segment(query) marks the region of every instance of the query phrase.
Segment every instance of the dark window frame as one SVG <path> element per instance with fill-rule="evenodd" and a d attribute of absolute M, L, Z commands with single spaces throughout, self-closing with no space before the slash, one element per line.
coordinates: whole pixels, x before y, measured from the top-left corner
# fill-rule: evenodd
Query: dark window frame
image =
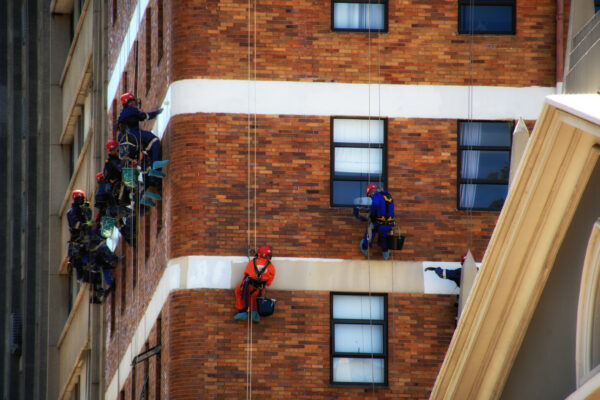
<path fill-rule="evenodd" d="M 330 386 L 372 387 L 388 387 L 388 314 L 388 297 L 386 293 L 366 293 L 330 292 L 330 355 L 329 359 L 330 363 Z M 383 352 L 378 354 L 372 353 L 357 353 L 335 352 L 335 324 L 370 325 L 383 325 Z M 337 382 L 333 380 L 334 374 L 333 360 L 338 357 L 377 359 L 384 359 L 384 379 L 382 383 L 364 382 Z M 384 320 L 362 319 L 337 319 L 333 318 L 333 299 L 335 295 L 339 295 L 365 297 L 383 297 L 384 306 Z"/>
<path fill-rule="evenodd" d="M 388 140 L 388 119 L 381 117 L 364 117 L 332 116 L 330 119 L 330 207 L 354 207 L 354 205 L 342 204 L 338 204 L 334 203 L 334 181 L 376 182 L 377 183 L 382 182 L 383 188 L 387 190 L 388 185 L 387 154 L 388 150 L 387 146 Z M 359 177 L 350 177 L 346 176 L 340 177 L 336 177 L 335 172 L 335 147 L 360 148 L 382 148 L 382 171 L 381 176 L 372 176 L 370 180 Z M 344 142 L 334 142 L 334 119 L 367 120 L 383 120 L 383 144 L 358 143 Z"/>
<path fill-rule="evenodd" d="M 387 33 L 389 29 L 388 20 L 389 22 L 389 0 L 331 0 L 331 6 L 330 25 L 331 31 L 336 32 L 370 32 Z M 384 4 L 384 25 L 383 29 L 371 29 L 349 28 L 334 28 L 334 18 L 335 16 L 334 11 L 334 7 L 336 3 L 345 3 L 368 4 Z"/>
<path fill-rule="evenodd" d="M 503 0 L 489 1 L 467 0 L 458 0 L 457 26 L 459 35 L 460 34 L 492 35 L 516 35 L 516 0 Z M 472 33 L 470 29 L 465 31 L 461 30 L 461 24 L 462 6 L 475 6 L 512 6 L 512 25 L 509 32 L 497 31 L 477 31 L 473 29 Z"/>
<path fill-rule="evenodd" d="M 498 212 L 502 209 L 498 210 L 489 208 L 472 207 L 474 208 L 462 207 L 460 203 L 460 184 L 477 184 L 500 185 L 504 185 L 508 186 L 509 178 L 508 176 L 505 180 L 477 179 L 467 179 L 461 177 L 462 156 L 462 152 L 471 150 L 486 151 L 504 151 L 508 152 L 509 164 L 509 177 L 510 175 L 510 162 L 512 151 L 512 136 L 515 126 L 515 122 L 511 120 L 457 120 L 457 192 L 457 206 L 458 210 L 472 210 Z M 507 146 L 461 146 L 460 127 L 462 123 L 484 123 L 486 122 L 493 123 L 502 122 L 511 123 L 512 125 L 509 131 L 510 144 Z"/>

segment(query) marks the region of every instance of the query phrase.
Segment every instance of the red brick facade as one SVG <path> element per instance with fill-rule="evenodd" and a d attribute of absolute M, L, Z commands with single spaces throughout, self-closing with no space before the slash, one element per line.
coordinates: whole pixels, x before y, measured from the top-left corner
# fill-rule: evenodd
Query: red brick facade
<path fill-rule="evenodd" d="M 162 202 L 142 219 L 136 258 L 130 249 L 127 261 L 116 269 L 117 291 L 106 303 L 106 346 L 105 385 L 109 384 L 169 259 L 192 255 L 246 255 L 247 248 L 248 203 L 247 114 L 186 114 L 172 117 L 162 140 L 164 158 L 171 160 L 164 183 Z M 343 33 L 330 31 L 330 1 L 257 1 L 257 80 L 363 83 L 461 85 L 470 84 L 471 38 L 457 33 L 457 1 L 389 1 L 389 33 Z M 454 329 L 454 296 L 389 294 L 389 389 L 329 387 L 329 294 L 325 292 L 271 292 L 280 300 L 277 313 L 254 327 L 253 394 L 262 398 L 283 399 L 428 398 Z M 357 246 L 364 228 L 346 208 L 330 208 L 330 117 L 258 114 L 257 119 L 257 242 L 272 244 L 277 256 L 364 259 Z M 457 210 L 457 123 L 454 119 L 388 119 L 388 186 L 395 199 L 398 223 L 407 236 L 404 250 L 392 254 L 393 260 L 420 261 L 457 261 L 469 242 L 476 260 L 481 260 L 499 213 L 474 211 L 468 225 L 465 211 Z M 134 92 L 144 100 L 143 110 L 158 108 L 171 82 L 193 78 L 247 79 L 248 24 L 247 1 L 150 0 L 147 13 L 140 19 L 138 53 L 131 51 L 115 98 L 125 91 Z M 159 389 L 163 399 L 240 398 L 245 397 L 246 324 L 233 322 L 233 290 L 190 291 L 172 293 L 161 314 L 161 335 L 154 326 L 146 346 L 163 345 L 160 372 L 155 357 L 137 366 L 124 385 L 125 400 L 139 395 L 147 373 L 151 400 Z M 529 2 L 517 1 L 517 35 L 476 35 L 473 39 L 473 84 L 504 86 L 555 86 L 555 1 L 538 0 Z M 136 2 L 132 0 L 109 1 L 109 17 L 118 3 L 117 18 L 109 22 L 109 73 L 113 69 Z M 163 3 L 162 43 L 159 39 L 159 4 Z M 108 109 L 109 127 L 121 110 Z M 162 375 L 158 389 L 155 376 Z M 151 129 L 149 121 L 141 127 Z"/>
<path fill-rule="evenodd" d="M 252 395 L 266 399 L 329 399 L 334 398 L 357 399 L 427 399 L 453 333 L 455 312 L 455 296 L 429 295 L 390 295 L 388 299 L 388 361 L 389 387 L 384 388 L 336 386 L 330 386 L 330 362 L 329 358 L 330 336 L 329 292 L 303 292 L 271 291 L 270 294 L 278 298 L 277 313 L 252 326 L 253 346 Z M 164 309 L 162 319 L 162 399 L 240 399 L 246 396 L 246 364 L 248 345 L 247 323 L 232 320 L 230 306 L 232 292 L 227 290 L 189 290 L 172 293 Z M 151 357 L 148 362 L 136 365 L 136 397 L 140 394 L 147 370 L 149 378 L 149 399 L 153 399 L 156 388 L 156 357 Z M 125 399 L 131 397 L 133 380 L 131 374 L 124 386 Z M 149 339 L 150 348 L 156 344 L 156 327 Z M 311 324 L 305 323 L 309 316 Z"/>

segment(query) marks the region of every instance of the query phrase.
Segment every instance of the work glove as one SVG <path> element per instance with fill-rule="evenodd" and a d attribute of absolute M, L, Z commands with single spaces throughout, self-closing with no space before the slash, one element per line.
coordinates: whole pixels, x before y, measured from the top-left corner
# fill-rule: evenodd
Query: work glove
<path fill-rule="evenodd" d="M 163 108 L 161 107 L 155 111 L 157 115 L 162 113 L 163 112 Z"/>
<path fill-rule="evenodd" d="M 443 272 L 442 268 L 438 267 L 428 267 L 424 269 L 426 270 L 424 271 L 433 271 L 441 278 L 443 278 Z"/>
<path fill-rule="evenodd" d="M 362 221 L 367 221 L 367 218 L 363 216 L 360 215 L 360 211 L 359 207 L 354 207 L 353 212 L 354 217 L 359 220 Z"/>

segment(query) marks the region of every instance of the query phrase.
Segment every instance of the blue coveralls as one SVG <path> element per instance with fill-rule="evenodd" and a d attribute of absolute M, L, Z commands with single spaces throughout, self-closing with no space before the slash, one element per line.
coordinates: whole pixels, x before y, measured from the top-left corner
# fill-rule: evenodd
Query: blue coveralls
<path fill-rule="evenodd" d="M 376 233 L 378 236 L 378 243 L 382 250 L 384 252 L 388 251 L 388 245 L 387 238 L 394 224 L 394 211 L 393 202 L 388 205 L 387 216 L 386 213 L 386 203 L 383 195 L 389 196 L 389 193 L 382 191 L 377 191 L 372 197 L 372 202 L 369 215 L 370 217 L 370 221 L 365 233 L 363 240 L 368 243 L 370 248 L 372 246 Z M 389 217 L 391 217 L 391 223 L 389 218 Z M 387 220 L 384 222 L 381 220 Z"/>
<path fill-rule="evenodd" d="M 117 125 L 123 123 L 128 128 L 139 145 L 141 135 L 141 150 L 147 152 L 151 159 L 151 161 L 156 161 L 160 160 L 160 139 L 152 133 L 148 131 L 140 130 L 139 122 L 147 120 L 153 119 L 158 115 L 158 111 L 154 111 L 146 113 L 141 111 L 136 107 L 125 105 L 117 121 Z M 118 141 L 121 142 L 122 134 L 121 132 L 118 136 Z"/>

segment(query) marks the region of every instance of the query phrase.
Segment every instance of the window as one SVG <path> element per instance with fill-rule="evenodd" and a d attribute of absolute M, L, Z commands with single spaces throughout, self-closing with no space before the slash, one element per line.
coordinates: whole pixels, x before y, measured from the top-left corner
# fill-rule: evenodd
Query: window
<path fill-rule="evenodd" d="M 508 184 L 512 135 L 514 123 L 505 121 L 458 121 L 459 136 L 458 147 L 458 183 L 459 189 L 458 198 L 458 209 L 501 210 L 508 190 Z"/>
<path fill-rule="evenodd" d="M 152 84 L 152 56 L 151 58 L 152 50 L 152 8 L 148 8 L 146 14 L 146 36 L 145 40 L 146 48 L 145 56 L 146 68 L 146 94 L 150 91 Z"/>
<path fill-rule="evenodd" d="M 157 54 L 158 64 L 162 60 L 164 43 L 163 42 L 163 15 L 164 9 L 163 4 L 163 0 L 157 0 L 157 39 L 158 45 L 157 43 L 158 56 Z"/>
<path fill-rule="evenodd" d="M 160 400 L 161 396 L 161 380 L 162 376 L 161 355 L 160 351 L 156 356 L 156 364 L 155 373 L 156 371 L 155 380 L 155 399 Z M 157 319 L 156 327 L 156 335 L 157 339 L 156 340 L 157 346 L 162 346 L 162 319 L 160 314 Z"/>
<path fill-rule="evenodd" d="M 515 34 L 515 0 L 459 0 L 459 33 L 464 34 L 474 33 L 481 34 Z"/>
<path fill-rule="evenodd" d="M 334 384 L 373 385 L 387 385 L 387 295 L 332 294 L 330 299 L 331 309 L 331 334 L 330 381 Z"/>
<path fill-rule="evenodd" d="M 332 20 L 331 24 L 333 31 L 376 31 L 387 32 L 388 21 L 387 17 L 388 9 L 388 0 L 372 0 L 368 1 L 362 0 L 332 0 Z"/>
<path fill-rule="evenodd" d="M 114 25 L 117 20 L 118 16 L 118 9 L 117 0 L 112 0 L 112 24 Z"/>
<path fill-rule="evenodd" d="M 331 123 L 332 140 L 331 151 L 331 206 L 352 206 L 360 203 L 365 194 L 366 187 L 369 183 L 374 182 L 384 189 L 386 185 L 386 153 L 387 121 L 383 119 L 366 119 L 332 118 Z"/>

